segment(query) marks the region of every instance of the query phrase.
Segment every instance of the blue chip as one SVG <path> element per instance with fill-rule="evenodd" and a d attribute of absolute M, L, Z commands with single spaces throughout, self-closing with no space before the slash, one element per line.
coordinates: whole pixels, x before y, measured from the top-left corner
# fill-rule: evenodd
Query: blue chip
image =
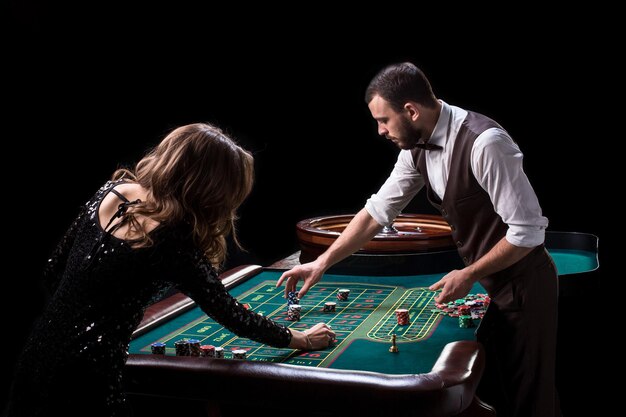
<path fill-rule="evenodd" d="M 166 343 L 156 342 L 151 344 L 151 350 L 152 354 L 165 354 L 165 351 Z"/>
<path fill-rule="evenodd" d="M 297 292 L 293 291 L 289 291 L 287 297 L 287 302 L 288 306 L 294 304 L 299 304 L 299 300 L 297 296 Z"/>

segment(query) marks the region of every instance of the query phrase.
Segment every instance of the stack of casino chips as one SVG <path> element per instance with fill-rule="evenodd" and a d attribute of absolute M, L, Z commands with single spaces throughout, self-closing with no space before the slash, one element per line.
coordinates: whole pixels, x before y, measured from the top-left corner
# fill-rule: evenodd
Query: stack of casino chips
<path fill-rule="evenodd" d="M 201 350 L 200 341 L 196 339 L 180 339 L 174 343 L 175 347 L 176 356 L 201 356 Z"/>
<path fill-rule="evenodd" d="M 214 350 L 215 358 L 224 358 L 224 348 L 220 346 L 216 346 Z"/>
<path fill-rule="evenodd" d="M 189 346 L 189 356 L 195 356 L 197 357 L 201 356 L 200 341 L 196 339 L 188 339 L 187 342 Z"/>
<path fill-rule="evenodd" d="M 232 351 L 232 358 L 241 360 L 246 359 L 246 350 L 244 349 L 236 349 Z"/>
<path fill-rule="evenodd" d="M 466 328 L 475 327 L 474 323 L 472 319 L 471 310 L 471 306 L 464 304 L 458 306 L 457 310 L 459 317 L 459 327 Z"/>
<path fill-rule="evenodd" d="M 190 347 L 187 339 L 180 339 L 174 343 L 175 347 L 176 356 L 190 356 Z"/>
<path fill-rule="evenodd" d="M 336 308 L 336 303 L 334 302 L 326 302 L 323 308 L 323 311 L 326 312 L 335 312 Z"/>
<path fill-rule="evenodd" d="M 350 290 L 348 289 L 339 289 L 337 295 L 337 299 L 341 301 L 347 301 L 349 297 Z"/>
<path fill-rule="evenodd" d="M 287 295 L 287 320 L 292 321 L 300 321 L 300 313 L 301 309 L 299 304 L 299 300 L 297 296 L 297 291 L 290 291 Z"/>
<path fill-rule="evenodd" d="M 459 315 L 459 316 L 466 315 L 470 315 L 471 317 L 471 307 L 469 306 L 464 303 L 460 305 L 458 305 L 457 311 Z"/>
<path fill-rule="evenodd" d="M 395 312 L 398 325 L 408 325 L 409 323 L 409 310 L 407 309 L 396 309 Z"/>
<path fill-rule="evenodd" d="M 287 320 L 292 321 L 299 321 L 301 316 L 301 306 L 298 304 L 292 304 L 288 306 L 287 316 Z"/>
<path fill-rule="evenodd" d="M 166 351 L 166 344 L 161 342 L 156 342 L 151 344 L 151 350 L 152 354 L 159 354 L 164 355 Z"/>
<path fill-rule="evenodd" d="M 436 303 L 436 309 L 431 310 L 442 314 L 446 314 L 452 317 L 459 318 L 459 327 L 474 327 L 474 321 L 472 320 L 482 319 L 490 302 L 490 297 L 485 294 L 470 294 L 465 297 L 446 304 L 442 303 Z"/>
<path fill-rule="evenodd" d="M 295 304 L 299 304 L 299 300 L 297 296 L 298 293 L 295 291 L 289 291 L 287 297 L 287 305 L 289 306 Z"/>
<path fill-rule="evenodd" d="M 203 345 L 201 346 L 200 347 L 200 356 L 205 357 L 211 357 L 211 358 L 215 357 L 215 346 L 211 345 Z"/>
<path fill-rule="evenodd" d="M 475 327 L 474 323 L 472 319 L 471 315 L 460 315 L 459 318 L 459 327 L 464 328 L 466 328 Z"/>

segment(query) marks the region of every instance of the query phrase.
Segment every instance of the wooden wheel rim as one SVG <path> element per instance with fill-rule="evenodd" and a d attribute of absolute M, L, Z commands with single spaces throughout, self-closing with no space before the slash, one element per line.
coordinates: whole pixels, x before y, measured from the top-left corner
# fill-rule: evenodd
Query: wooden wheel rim
<path fill-rule="evenodd" d="M 400 214 L 392 224 L 393 230 L 382 230 L 358 252 L 364 253 L 411 253 L 446 249 L 455 247 L 452 237 L 451 228 L 441 216 L 420 214 Z M 353 218 L 355 214 L 337 215 L 305 219 L 297 223 L 296 230 L 299 243 L 304 251 L 311 247 L 318 251 L 331 245 Z"/>

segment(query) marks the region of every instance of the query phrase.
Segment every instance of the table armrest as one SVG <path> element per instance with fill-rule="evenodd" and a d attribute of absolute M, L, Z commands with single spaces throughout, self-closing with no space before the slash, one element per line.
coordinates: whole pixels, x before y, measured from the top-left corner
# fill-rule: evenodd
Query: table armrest
<path fill-rule="evenodd" d="M 242 401 L 258 403 L 260 407 L 276 407 L 277 402 L 285 410 L 300 408 L 306 398 L 307 409 L 332 410 L 339 413 L 344 412 L 354 416 L 356 412 L 376 413 L 380 410 L 380 415 L 409 416 L 448 416 L 459 414 L 471 404 L 484 367 L 484 352 L 481 345 L 472 341 L 458 341 L 447 345 L 431 372 L 422 374 L 390 375 L 381 373 L 306 367 L 292 365 L 195 357 L 182 357 L 155 355 L 130 355 L 126 367 L 125 384 L 129 394 L 212 401 L 235 406 Z"/>

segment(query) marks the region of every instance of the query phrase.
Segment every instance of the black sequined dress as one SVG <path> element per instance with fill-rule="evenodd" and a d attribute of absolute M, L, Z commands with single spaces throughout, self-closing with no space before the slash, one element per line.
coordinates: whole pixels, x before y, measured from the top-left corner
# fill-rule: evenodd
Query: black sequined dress
<path fill-rule="evenodd" d="M 108 182 L 87 203 L 60 243 L 49 261 L 44 275 L 52 297 L 26 345 L 19 363 L 9 404 L 9 416 L 72 415 L 127 415 L 129 411 L 122 390 L 122 372 L 131 335 L 141 320 L 144 309 L 173 287 L 191 297 L 208 315 L 238 335 L 277 347 L 286 347 L 292 336 L 287 328 L 246 309 L 228 294 L 210 263 L 194 245 L 188 227 L 161 225 L 150 233 L 155 244 L 147 248 L 131 248 L 128 243 L 104 231 L 98 220 L 98 208 L 105 195 L 118 183 Z"/>

